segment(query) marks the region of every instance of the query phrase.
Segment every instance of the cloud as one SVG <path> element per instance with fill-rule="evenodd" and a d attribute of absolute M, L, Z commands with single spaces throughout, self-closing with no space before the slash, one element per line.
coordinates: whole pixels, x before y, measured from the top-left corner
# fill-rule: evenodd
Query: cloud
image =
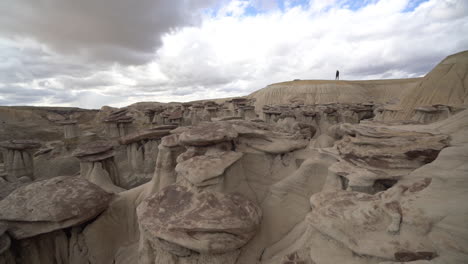
<path fill-rule="evenodd" d="M 10 37 L 22 37 L 31 38 L 50 47 L 60 53 L 97 60 L 127 64 L 141 64 L 151 60 L 153 51 L 161 44 L 160 39 L 161 35 L 177 28 L 197 22 L 197 10 L 207 6 L 212 0 L 187 1 L 183 0 L 141 0 L 137 1 L 117 0 L 48 0 L 44 1 L 24 0 L 6 0 L 0 2 L 0 33 Z"/>
<path fill-rule="evenodd" d="M 271 83 L 295 79 L 333 79 L 338 68 L 343 79 L 368 79 L 417 77 L 425 74 L 447 55 L 464 50 L 468 45 L 468 2 L 461 0 L 431 0 L 427 1 L 393 0 L 346 1 L 342 0 L 318 1 L 292 0 L 283 2 L 266 0 L 244 1 L 225 1 L 200 17 L 200 23 L 189 25 L 194 18 L 177 20 L 177 29 L 171 30 L 174 26 L 158 26 L 154 28 L 144 23 L 151 16 L 141 7 L 132 7 L 116 25 L 117 29 L 123 22 L 140 31 L 129 34 L 122 28 L 122 36 L 113 36 L 119 30 L 106 33 L 107 27 L 92 24 L 110 18 L 110 11 L 101 11 L 105 14 L 101 19 L 93 16 L 102 15 L 100 9 L 85 11 L 96 4 L 86 1 L 84 7 L 77 7 L 70 3 L 39 9 L 69 11 L 76 7 L 77 17 L 94 17 L 81 26 L 94 25 L 95 29 L 87 36 L 78 34 L 67 41 L 60 32 L 50 38 L 34 25 L 28 29 L 34 39 L 9 39 L 4 26 L 0 38 L 0 87 L 21 87 L 17 95 L 0 91 L 0 104 L 54 104 L 98 108 L 104 105 L 122 106 L 141 101 L 185 101 L 246 95 Z M 175 16 L 187 11 L 188 4 L 180 3 Z M 83 55 L 96 59 L 84 64 L 79 57 Z M 147 37 L 159 35 L 166 31 L 158 41 L 149 41 Z M 142 17 L 133 17 L 136 21 L 128 21 L 140 9 Z M 203 2 L 189 8 L 197 9 L 208 3 Z M 107 8 L 116 11 L 121 3 Z M 156 6 L 163 7 L 163 3 L 152 1 Z M 17 34 L 27 34 L 26 30 L 19 30 Z M 68 51 L 78 56 L 63 55 Z M 105 63 L 116 60 L 122 63 Z M 118 54 L 112 54 L 118 46 Z M 22 27 L 11 25 L 10 29 Z M 23 17 L 37 17 L 31 14 Z M 71 17 L 65 24 L 76 18 Z M 77 26 L 70 31 L 78 30 Z"/>

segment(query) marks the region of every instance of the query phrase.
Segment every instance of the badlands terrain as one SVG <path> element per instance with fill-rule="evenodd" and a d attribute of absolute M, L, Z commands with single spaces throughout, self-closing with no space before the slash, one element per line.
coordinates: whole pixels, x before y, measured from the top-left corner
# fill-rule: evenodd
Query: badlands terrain
<path fill-rule="evenodd" d="M 180 103 L 141 102 L 119 109 L 105 106 L 98 110 L 60 107 L 0 106 L 0 264 L 127 264 L 250 264 L 415 263 L 468 263 L 468 50 L 448 57 L 422 78 L 395 80 L 342 81 L 298 80 L 270 85 L 245 97 Z"/>

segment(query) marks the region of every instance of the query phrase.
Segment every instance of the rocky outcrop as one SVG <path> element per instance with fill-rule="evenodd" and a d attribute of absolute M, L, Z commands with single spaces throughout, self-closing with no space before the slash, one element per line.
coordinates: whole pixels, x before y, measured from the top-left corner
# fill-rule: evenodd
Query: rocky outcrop
<path fill-rule="evenodd" d="M 344 177 L 347 186 L 350 190 L 368 192 L 372 193 L 381 190 L 379 184 L 385 184 L 385 180 L 396 181 L 409 174 L 411 171 L 435 160 L 440 150 L 448 145 L 448 136 L 441 134 L 435 134 L 427 132 L 419 132 L 399 130 L 398 129 L 346 124 L 340 124 L 334 134 L 344 135 L 343 139 L 336 144 L 338 152 L 341 158 L 339 162 L 334 165 L 329 169 L 339 176 Z"/>
<path fill-rule="evenodd" d="M 180 176 L 185 178 L 191 183 L 196 186 L 200 186 L 211 185 L 218 182 L 216 178 L 222 175 L 227 168 L 242 157 L 242 153 L 230 151 L 226 151 L 222 152 L 221 151 L 193 157 L 186 160 L 177 164 L 175 168 L 176 173 Z"/>
<path fill-rule="evenodd" d="M 130 134 L 119 139 L 120 144 L 126 145 L 126 151 L 128 162 L 130 166 L 131 176 L 129 176 L 132 180 L 132 186 L 138 185 L 151 179 L 153 175 L 158 154 L 158 147 L 162 137 L 169 135 L 172 129 L 177 127 L 174 125 L 163 125 L 144 130 L 138 131 Z"/>
<path fill-rule="evenodd" d="M 116 193 L 123 191 L 124 189 L 120 187 L 120 178 L 118 169 L 114 161 L 114 154 L 115 156 L 114 148 L 111 142 L 105 141 L 96 141 L 81 145 L 74 153 L 74 156 L 80 159 L 80 176 L 101 187 L 107 192 Z"/>
<path fill-rule="evenodd" d="M 17 189 L 0 202 L 0 221 L 6 223 L 8 233 L 12 235 L 15 239 L 21 239 L 80 224 L 96 216 L 107 208 L 112 196 L 97 186 L 80 177 L 75 177 L 61 176 L 46 180 L 35 182 Z"/>
<path fill-rule="evenodd" d="M 399 120 L 407 120 L 417 113 L 418 108 L 427 106 L 442 105 L 454 107 L 462 107 L 468 105 L 467 83 L 468 51 L 464 51 L 459 53 L 448 56 L 426 75 L 420 83 L 407 91 L 401 96 L 400 111 L 391 115 L 387 116 L 386 121 Z"/>
<path fill-rule="evenodd" d="M 157 192 L 163 188 L 167 186 L 176 182 L 176 177 L 175 168 L 177 163 L 176 159 L 185 149 L 179 145 L 179 134 L 173 134 L 162 138 L 161 142 L 158 147 L 159 151 L 156 162 L 155 169 L 153 177 L 151 184 L 151 188 L 152 192 Z"/>
<path fill-rule="evenodd" d="M 0 147 L 4 149 L 3 153 L 4 157 L 4 163 L 6 174 L 6 180 L 10 182 L 15 182 L 20 178 L 25 177 L 28 179 L 34 179 L 33 172 L 34 172 L 33 159 L 32 153 L 34 149 L 37 149 L 41 146 L 39 142 L 31 140 L 11 140 L 7 141 L 0 142 Z"/>
<path fill-rule="evenodd" d="M 123 109 L 117 110 L 110 113 L 108 117 L 104 119 L 104 123 L 106 124 L 106 132 L 109 137 L 121 137 L 126 135 L 130 132 L 129 129 L 130 124 L 132 123 L 134 119 L 132 116 L 128 115 L 128 109 Z"/>
<path fill-rule="evenodd" d="M 400 98 L 402 91 L 408 90 L 417 85 L 421 81 L 421 77 L 411 79 L 375 80 L 342 81 L 324 80 L 301 80 L 276 83 L 270 85 L 249 95 L 248 98 L 255 99 L 255 108 L 260 109 L 265 105 L 275 105 L 301 103 L 306 105 L 336 103 L 341 104 L 346 104 L 363 103 L 371 101 L 382 104 L 395 99 Z"/>
<path fill-rule="evenodd" d="M 231 140 L 237 137 L 239 135 L 234 131 L 232 130 L 232 126 L 225 122 L 216 122 L 214 123 L 202 123 L 191 129 L 187 131 L 182 133 L 179 138 L 180 144 L 184 145 L 195 146 L 205 146 Z"/>
<path fill-rule="evenodd" d="M 141 232 L 150 245 L 157 241 L 162 241 L 169 245 L 165 248 L 175 255 L 192 255 L 191 251 L 208 254 L 220 254 L 235 250 L 247 243 L 255 233 L 260 223 L 261 217 L 261 210 L 255 204 L 238 194 L 225 194 L 217 192 L 205 191 L 197 192 L 178 185 L 170 185 L 157 194 L 147 198 L 137 209 Z"/>
<path fill-rule="evenodd" d="M 299 124 L 303 129 L 308 125 L 309 127 L 313 127 L 312 136 L 317 135 L 325 134 L 331 126 L 341 123 L 358 123 L 362 120 L 372 118 L 374 115 L 374 103 L 357 103 L 355 104 L 325 104 L 309 105 L 299 104 L 287 105 L 265 106 L 263 108 L 263 117 L 265 121 L 285 130 L 293 131 L 292 127 Z"/>

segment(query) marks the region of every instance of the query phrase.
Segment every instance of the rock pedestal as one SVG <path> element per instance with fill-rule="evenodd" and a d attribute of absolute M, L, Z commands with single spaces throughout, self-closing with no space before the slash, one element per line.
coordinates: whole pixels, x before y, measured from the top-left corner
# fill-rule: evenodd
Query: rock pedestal
<path fill-rule="evenodd" d="M 191 106 L 190 117 L 190 123 L 193 125 L 195 125 L 202 121 L 203 109 L 204 109 L 203 105 L 199 104 L 200 103 L 196 103 Z"/>
<path fill-rule="evenodd" d="M 127 135 L 129 132 L 129 127 L 130 125 L 133 121 L 133 117 L 127 115 L 128 111 L 127 109 L 123 109 L 112 112 L 104 121 L 106 124 L 106 131 L 108 136 L 111 137 L 121 137 Z"/>
<path fill-rule="evenodd" d="M 32 150 L 36 149 L 40 147 L 40 143 L 32 140 L 10 140 L 6 141 L 0 142 L 0 147 L 5 149 L 4 154 L 4 168 L 6 172 L 7 176 L 6 177 L 7 181 L 14 182 L 21 177 L 25 176 L 33 180 L 33 173 L 34 169 L 33 162 Z"/>
<path fill-rule="evenodd" d="M 255 112 L 255 107 L 253 106 L 244 106 L 239 108 L 239 114 L 243 119 L 248 120 L 256 119 L 257 117 L 256 113 Z"/>
<path fill-rule="evenodd" d="M 158 148 L 162 137 L 169 135 L 171 130 L 176 128 L 178 126 L 172 125 L 164 125 L 145 130 L 136 132 L 123 137 L 119 140 L 120 144 L 125 145 L 127 154 L 128 161 L 133 177 L 136 177 L 138 182 L 149 180 L 152 178 L 158 154 Z"/>
<path fill-rule="evenodd" d="M 78 122 L 75 120 L 63 120 L 65 121 L 60 121 L 56 123 L 62 126 L 63 126 L 64 134 L 64 138 L 66 139 L 78 137 L 80 136 L 80 130 L 79 132 Z"/>
<path fill-rule="evenodd" d="M 176 179 L 175 167 L 177 162 L 176 161 L 177 157 L 185 150 L 179 145 L 179 137 L 176 133 L 162 138 L 161 142 L 158 147 L 158 155 L 156 160 L 155 169 L 152 181 L 152 192 L 157 192 L 163 188 L 173 183 L 175 183 Z"/>
<path fill-rule="evenodd" d="M 114 161 L 114 149 L 111 143 L 106 141 L 95 141 L 97 142 L 92 142 L 82 145 L 74 152 L 74 156 L 80 159 L 80 172 L 81 176 L 104 189 L 106 192 L 117 193 L 123 191 L 124 189 L 120 187 L 120 178 L 118 169 Z"/>

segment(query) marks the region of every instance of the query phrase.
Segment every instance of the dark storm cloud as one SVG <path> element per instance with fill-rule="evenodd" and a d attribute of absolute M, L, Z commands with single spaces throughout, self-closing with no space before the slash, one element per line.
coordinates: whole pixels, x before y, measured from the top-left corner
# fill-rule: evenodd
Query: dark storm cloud
<path fill-rule="evenodd" d="M 32 38 L 62 53 L 83 56 L 95 60 L 112 62 L 116 61 L 125 64 L 139 64 L 144 63 L 152 59 L 151 55 L 161 43 L 161 35 L 175 28 L 196 22 L 195 11 L 208 5 L 212 0 L 189 1 L 183 0 L 142 0 L 136 1 L 118 0 L 4 0 L 0 2 L 0 33 L 7 36 L 14 37 L 18 36 Z"/>

